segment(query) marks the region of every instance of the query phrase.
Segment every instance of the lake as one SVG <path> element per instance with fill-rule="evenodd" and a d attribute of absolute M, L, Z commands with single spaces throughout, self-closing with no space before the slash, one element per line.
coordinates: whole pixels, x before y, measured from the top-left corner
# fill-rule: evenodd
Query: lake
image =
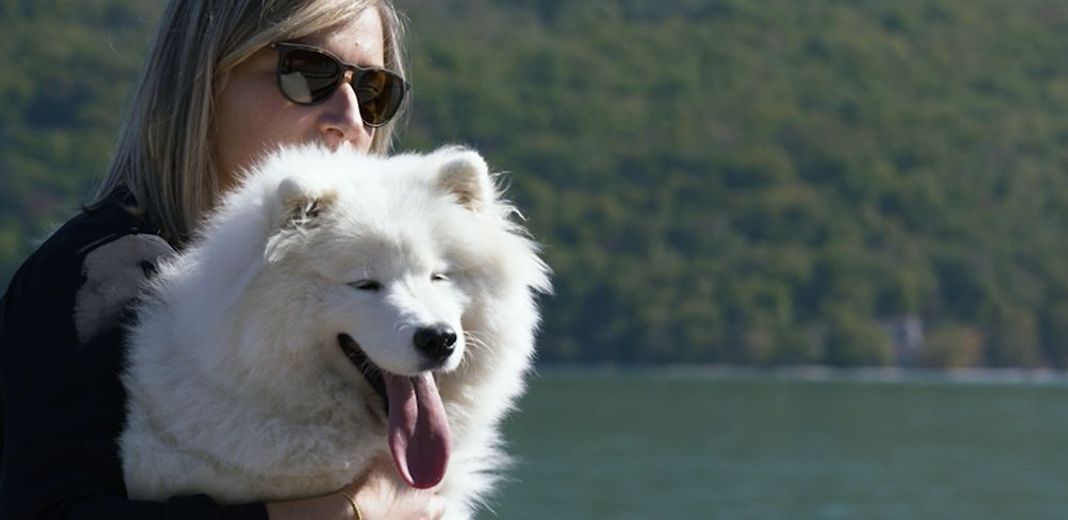
<path fill-rule="evenodd" d="M 1061 376 L 1035 381 L 1029 378 L 833 372 L 791 374 L 695 370 L 603 371 L 547 370 L 535 377 L 519 411 L 504 425 L 510 449 L 520 460 L 492 502 L 495 513 L 483 513 L 479 519 L 921 519 L 1068 519 L 1068 383 Z"/>

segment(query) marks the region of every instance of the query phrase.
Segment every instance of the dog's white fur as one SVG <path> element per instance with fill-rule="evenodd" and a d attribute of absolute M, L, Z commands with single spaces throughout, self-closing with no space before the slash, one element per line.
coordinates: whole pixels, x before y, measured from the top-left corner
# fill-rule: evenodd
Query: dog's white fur
<path fill-rule="evenodd" d="M 337 345 L 339 332 L 352 335 L 375 364 L 393 373 L 411 375 L 421 369 L 411 342 L 412 329 L 426 322 L 449 322 L 460 336 L 455 353 L 435 375 L 452 431 L 451 463 L 437 490 L 449 502 L 447 518 L 467 518 L 491 489 L 505 460 L 497 425 L 524 387 L 523 379 L 531 361 L 537 324 L 536 293 L 549 291 L 548 271 L 533 243 L 513 218 L 517 211 L 503 199 L 484 161 L 475 151 L 446 147 L 430 154 L 374 158 L 351 152 L 306 147 L 279 151 L 255 169 L 226 199 L 184 253 L 163 264 L 146 294 L 130 336 L 128 363 L 123 379 L 129 393 L 127 424 L 119 443 L 130 497 L 157 499 L 203 492 L 224 503 L 313 496 L 343 488 L 388 453 L 382 401 Z M 352 282 L 369 279 L 380 281 L 381 291 L 360 291 Z"/>

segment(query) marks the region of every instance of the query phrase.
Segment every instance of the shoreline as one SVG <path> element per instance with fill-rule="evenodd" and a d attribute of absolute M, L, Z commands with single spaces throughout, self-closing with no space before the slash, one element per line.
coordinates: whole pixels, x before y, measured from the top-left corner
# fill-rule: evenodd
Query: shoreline
<path fill-rule="evenodd" d="M 764 379 L 803 382 L 911 383 L 1048 386 L 1068 386 L 1068 371 L 1045 368 L 976 368 L 942 369 L 892 367 L 864 367 L 844 368 L 813 365 L 805 365 L 781 367 L 756 367 L 732 365 L 691 365 L 671 364 L 659 365 L 537 364 L 534 370 L 534 377 L 549 376 L 644 376 L 689 379 L 727 380 L 736 379 Z"/>

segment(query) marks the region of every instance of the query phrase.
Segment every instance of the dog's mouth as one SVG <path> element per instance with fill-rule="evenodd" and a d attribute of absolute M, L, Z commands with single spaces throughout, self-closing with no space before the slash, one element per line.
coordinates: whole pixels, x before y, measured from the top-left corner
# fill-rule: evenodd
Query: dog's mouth
<path fill-rule="evenodd" d="M 384 410 L 387 416 L 389 412 L 389 403 L 383 371 L 374 364 L 367 356 L 352 337 L 343 333 L 338 335 L 338 342 L 341 349 L 351 362 L 360 372 L 376 392 L 381 398 L 384 404 Z"/>
<path fill-rule="evenodd" d="M 427 371 L 411 377 L 386 372 L 373 363 L 355 340 L 347 334 L 338 334 L 338 343 L 343 352 L 382 398 L 388 417 L 388 444 L 398 471 L 403 479 L 411 486 L 423 489 L 433 487 L 443 479 L 448 462 L 450 449 L 450 430 L 443 405 L 433 374 Z"/>

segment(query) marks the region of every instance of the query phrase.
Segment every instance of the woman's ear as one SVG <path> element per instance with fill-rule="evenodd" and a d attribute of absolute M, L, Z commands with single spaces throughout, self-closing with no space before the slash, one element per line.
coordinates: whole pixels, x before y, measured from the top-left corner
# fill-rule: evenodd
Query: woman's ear
<path fill-rule="evenodd" d="M 496 192 L 485 160 L 476 151 L 460 149 L 452 149 L 449 157 L 439 167 L 437 178 L 438 185 L 446 191 L 456 196 L 458 202 L 465 207 L 474 211 L 481 211 L 495 200 Z"/>

